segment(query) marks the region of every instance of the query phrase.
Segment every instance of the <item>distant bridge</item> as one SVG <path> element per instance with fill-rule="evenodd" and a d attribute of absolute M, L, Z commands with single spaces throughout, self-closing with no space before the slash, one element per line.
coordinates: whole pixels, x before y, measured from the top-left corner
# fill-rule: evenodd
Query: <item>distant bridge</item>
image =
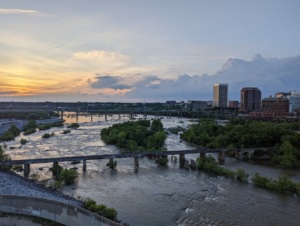
<path fill-rule="evenodd" d="M 142 109 L 143 110 L 135 109 L 113 110 L 106 109 L 101 110 L 77 109 L 63 108 L 57 107 L 59 108 L 53 108 L 43 109 L 45 108 L 37 109 L 11 109 L 13 110 L 0 109 L 0 113 L 11 112 L 49 112 L 53 111 L 59 113 L 61 119 L 63 119 L 65 115 L 66 116 L 70 115 L 76 117 L 77 121 L 79 116 L 84 115 L 90 115 L 91 117 L 91 122 L 92 120 L 92 116 L 95 115 L 102 115 L 106 118 L 104 119 L 107 120 L 107 116 L 112 115 L 118 115 L 120 120 L 122 114 L 123 115 L 128 115 L 128 117 L 132 119 L 137 115 L 143 115 L 144 118 L 147 118 L 147 115 L 153 115 L 157 117 L 159 116 L 176 117 L 183 117 L 183 113 L 188 113 L 192 111 L 172 110 L 155 110 L 157 111 Z"/>
<path fill-rule="evenodd" d="M 30 164 L 48 163 L 61 162 L 83 162 L 83 171 L 86 171 L 86 161 L 89 160 L 105 159 L 109 159 L 109 166 L 114 169 L 113 163 L 113 159 L 124 158 L 134 158 L 134 166 L 139 168 L 139 163 L 138 158 L 141 157 L 152 156 L 159 157 L 171 155 L 179 155 L 179 159 L 180 165 L 184 167 L 189 168 L 190 164 L 185 158 L 185 154 L 200 154 L 200 159 L 205 159 L 207 153 L 218 153 L 218 159 L 220 163 L 224 162 L 225 158 L 225 152 L 233 150 L 221 149 L 211 149 L 202 147 L 204 148 L 199 148 L 195 150 L 181 150 L 175 151 L 153 152 L 131 153 L 117 154 L 119 153 L 113 154 L 92 155 L 78 156 L 57 157 L 51 158 L 44 158 L 28 159 L 16 160 L 4 161 L 0 162 L 0 166 L 24 165 L 24 176 L 28 178 L 30 171 Z M 253 152 L 255 149 L 235 149 L 235 156 L 240 159 L 241 153 L 246 153 L 247 155 Z M 197 167 L 193 159 L 190 166 Z"/>

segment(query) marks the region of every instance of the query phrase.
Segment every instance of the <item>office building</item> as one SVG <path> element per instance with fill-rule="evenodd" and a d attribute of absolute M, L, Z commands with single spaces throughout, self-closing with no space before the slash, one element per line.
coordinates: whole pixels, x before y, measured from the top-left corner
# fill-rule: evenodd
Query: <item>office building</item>
<path fill-rule="evenodd" d="M 252 87 L 244 87 L 241 91 L 240 107 L 240 111 L 246 113 L 252 112 L 253 111 L 260 111 L 261 109 L 261 92 L 258 88 Z"/>
<path fill-rule="evenodd" d="M 220 84 L 214 84 L 213 89 L 214 100 L 213 105 L 214 107 L 227 108 L 228 96 L 228 84 L 224 84 L 218 83 Z"/>
<path fill-rule="evenodd" d="M 270 98 L 264 98 L 262 101 L 262 112 L 266 112 L 271 113 L 280 114 L 284 115 L 289 112 L 289 101 L 288 99 L 284 97 L 280 98 L 268 97 Z"/>
<path fill-rule="evenodd" d="M 238 108 L 239 106 L 239 102 L 236 100 L 229 100 L 229 107 L 232 108 Z"/>
<path fill-rule="evenodd" d="M 289 99 L 289 112 L 300 112 L 300 92 L 291 92 L 290 96 L 288 97 Z"/>
<path fill-rule="evenodd" d="M 207 103 L 204 101 L 192 101 L 191 104 L 191 110 L 194 111 L 202 111 L 206 109 L 207 107 Z"/>

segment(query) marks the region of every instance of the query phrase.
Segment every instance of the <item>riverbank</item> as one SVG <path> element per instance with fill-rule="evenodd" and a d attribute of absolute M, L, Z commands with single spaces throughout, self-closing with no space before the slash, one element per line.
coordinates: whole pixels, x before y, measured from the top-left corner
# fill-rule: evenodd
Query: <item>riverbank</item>
<path fill-rule="evenodd" d="M 40 198 L 48 199 L 65 203 L 77 206 L 82 206 L 82 202 L 61 193 L 44 187 L 38 184 L 37 184 L 33 181 L 22 177 L 12 172 L 0 172 L 0 194 L 3 195 L 9 195 L 28 196 Z"/>

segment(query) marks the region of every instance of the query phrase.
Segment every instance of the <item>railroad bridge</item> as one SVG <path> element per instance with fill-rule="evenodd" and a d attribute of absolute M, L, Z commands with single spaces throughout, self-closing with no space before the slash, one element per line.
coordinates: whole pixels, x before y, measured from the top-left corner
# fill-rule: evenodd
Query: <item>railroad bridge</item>
<path fill-rule="evenodd" d="M 219 163 L 223 163 L 225 160 L 225 153 L 230 151 L 226 149 L 215 149 L 203 148 L 199 148 L 195 150 L 182 150 L 174 151 L 152 152 L 132 153 L 128 153 L 118 154 L 120 153 L 112 154 L 93 155 L 77 156 L 71 156 L 61 157 L 47 158 L 25 159 L 19 160 L 1 161 L 0 166 L 24 165 L 24 176 L 28 177 L 30 173 L 30 164 L 48 163 L 63 162 L 82 162 L 83 164 L 82 170 L 85 172 L 87 168 L 86 161 L 88 160 L 92 160 L 109 159 L 109 165 L 112 169 L 114 164 L 113 160 L 120 158 L 134 158 L 134 167 L 139 168 L 139 157 L 155 156 L 159 158 L 163 156 L 174 155 L 179 155 L 179 162 L 181 167 L 189 168 L 190 167 L 196 167 L 196 164 L 194 160 L 191 160 L 191 165 L 185 157 L 185 154 L 198 154 L 201 159 L 206 159 L 206 153 L 217 153 L 218 157 Z M 239 159 L 243 155 L 249 155 L 253 153 L 254 149 L 234 149 L 236 150 L 229 149 L 235 152 L 235 156 Z"/>

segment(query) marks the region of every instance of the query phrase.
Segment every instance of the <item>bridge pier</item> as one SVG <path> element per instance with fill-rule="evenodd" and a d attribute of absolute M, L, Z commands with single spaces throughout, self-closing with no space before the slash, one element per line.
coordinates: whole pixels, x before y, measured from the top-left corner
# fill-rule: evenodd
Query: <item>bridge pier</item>
<path fill-rule="evenodd" d="M 28 177 L 30 173 L 30 164 L 24 164 L 24 177 L 27 178 L 28 178 Z"/>
<path fill-rule="evenodd" d="M 134 159 L 134 167 L 137 168 L 139 167 L 139 160 L 137 156 L 135 156 Z"/>
<path fill-rule="evenodd" d="M 191 169 L 196 169 L 196 164 L 195 160 L 191 159 L 190 165 Z"/>
<path fill-rule="evenodd" d="M 80 112 L 76 111 L 76 122 L 78 122 L 78 119 L 79 113 Z"/>
<path fill-rule="evenodd" d="M 107 114 L 105 112 L 105 121 L 107 121 Z"/>
<path fill-rule="evenodd" d="M 220 151 L 219 153 L 218 151 L 218 160 L 219 164 L 224 164 L 225 160 L 225 155 L 224 151 Z"/>
<path fill-rule="evenodd" d="M 185 156 L 182 152 L 180 155 L 179 153 L 179 161 L 181 169 L 183 166 L 184 168 L 185 162 Z"/>
<path fill-rule="evenodd" d="M 63 110 L 61 110 L 60 115 L 61 120 L 63 120 Z"/>
<path fill-rule="evenodd" d="M 240 160 L 240 159 L 241 155 L 240 157 L 241 152 L 239 151 L 235 151 L 235 158 L 239 160 Z"/>
<path fill-rule="evenodd" d="M 189 169 L 190 168 L 190 164 L 188 160 L 186 158 L 184 161 L 184 167 L 185 169 Z"/>
<path fill-rule="evenodd" d="M 250 159 L 250 155 L 249 152 L 244 152 L 242 155 L 242 160 L 244 161 L 248 161 Z"/>
<path fill-rule="evenodd" d="M 91 122 L 93 122 L 93 115 L 91 113 Z"/>
<path fill-rule="evenodd" d="M 109 158 L 109 163 L 106 165 L 110 167 L 109 168 L 113 169 L 112 170 L 117 166 L 117 162 L 112 160 L 114 159 L 113 158 Z"/>
<path fill-rule="evenodd" d="M 207 160 L 206 159 L 206 153 L 205 152 L 201 152 L 200 155 L 200 159 L 203 161 Z"/>
<path fill-rule="evenodd" d="M 83 172 L 85 172 L 87 168 L 86 163 L 86 159 L 83 159 L 83 169 L 82 167 Z"/>
<path fill-rule="evenodd" d="M 121 114 L 119 112 L 118 116 L 118 120 L 121 120 Z"/>

